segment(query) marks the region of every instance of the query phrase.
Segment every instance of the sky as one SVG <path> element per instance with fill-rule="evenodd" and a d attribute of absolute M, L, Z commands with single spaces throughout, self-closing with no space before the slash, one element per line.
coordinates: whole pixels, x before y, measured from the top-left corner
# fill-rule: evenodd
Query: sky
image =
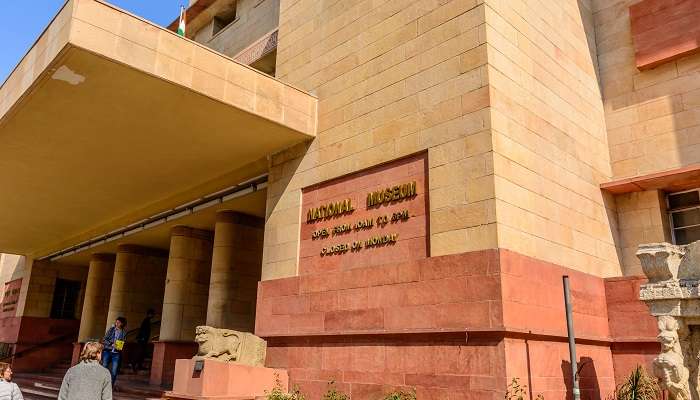
<path fill-rule="evenodd" d="M 7 77 L 37 39 L 64 3 L 66 0 L 26 0 L 18 1 L 0 0 L 0 11 L 3 21 L 0 25 L 0 83 L 4 82 Z M 134 14 L 163 26 L 167 25 L 179 16 L 180 5 L 187 6 L 188 0 L 107 0 L 111 3 Z"/>

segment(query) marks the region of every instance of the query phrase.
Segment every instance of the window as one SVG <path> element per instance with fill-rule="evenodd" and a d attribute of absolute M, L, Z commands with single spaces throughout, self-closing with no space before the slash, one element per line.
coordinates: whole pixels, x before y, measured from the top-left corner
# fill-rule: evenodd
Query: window
<path fill-rule="evenodd" d="M 212 24 L 212 36 L 214 36 L 236 20 L 236 1 L 231 6 L 222 10 L 216 15 L 214 16 Z"/>
<path fill-rule="evenodd" d="M 56 279 L 52 305 L 50 317 L 54 319 L 75 319 L 76 308 L 81 287 L 81 282 L 61 279 Z"/>
<path fill-rule="evenodd" d="M 680 245 L 691 243 L 700 239 L 700 190 L 695 189 L 693 190 L 669 194 L 667 197 L 667 202 L 674 243 Z"/>

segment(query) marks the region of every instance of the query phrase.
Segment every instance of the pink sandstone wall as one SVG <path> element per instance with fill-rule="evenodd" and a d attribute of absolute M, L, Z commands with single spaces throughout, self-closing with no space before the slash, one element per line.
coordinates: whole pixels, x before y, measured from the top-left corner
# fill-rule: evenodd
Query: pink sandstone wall
<path fill-rule="evenodd" d="M 644 0 L 630 6 L 630 13 L 631 27 L 635 49 L 636 66 L 640 69 L 652 68 L 662 63 L 695 53 L 700 49 L 700 25 L 697 21 L 700 17 L 700 3 L 694 0 Z"/>
<path fill-rule="evenodd" d="M 630 371 L 638 365 L 643 365 L 651 372 L 651 361 L 658 355 L 660 348 L 656 338 L 658 330 L 655 318 L 651 317 L 647 306 L 639 300 L 639 285 L 646 283 L 646 279 L 638 276 L 611 278 L 605 280 L 606 295 L 610 330 L 613 341 L 611 346 L 612 350 L 616 383 L 620 384 Z"/>
<path fill-rule="evenodd" d="M 606 395 L 614 389 L 615 375 L 606 301 L 606 285 L 603 279 L 505 250 L 486 250 L 369 267 L 345 267 L 337 271 L 264 281 L 259 284 L 256 333 L 269 341 L 267 366 L 288 369 L 292 383 L 300 386 L 311 399 L 319 398 L 331 379 L 356 399 L 367 399 L 396 387 L 414 387 L 426 398 L 501 399 L 508 379 L 518 377 L 532 387 L 534 393 L 545 393 L 547 399 L 563 399 L 570 388 L 565 379 L 568 360 L 561 277 L 565 273 L 571 277 L 575 324 L 580 359 L 586 362 L 581 383 L 585 392 Z"/>

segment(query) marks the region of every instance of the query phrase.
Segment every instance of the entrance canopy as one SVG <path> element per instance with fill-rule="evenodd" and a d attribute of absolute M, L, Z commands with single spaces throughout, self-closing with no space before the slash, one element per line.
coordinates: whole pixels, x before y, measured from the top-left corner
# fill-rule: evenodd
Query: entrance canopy
<path fill-rule="evenodd" d="M 316 98 L 184 38 L 97 0 L 70 0 L 66 4 L 0 89 L 0 251 L 40 257 L 234 184 L 259 173 L 266 156 L 315 136 Z"/>

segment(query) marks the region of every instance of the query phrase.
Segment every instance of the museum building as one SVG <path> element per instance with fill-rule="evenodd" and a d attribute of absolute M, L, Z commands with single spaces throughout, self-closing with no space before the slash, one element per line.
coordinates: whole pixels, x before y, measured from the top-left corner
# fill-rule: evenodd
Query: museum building
<path fill-rule="evenodd" d="M 127 317 L 129 330 L 137 328 L 149 308 L 156 310 L 149 381 L 153 385 L 172 386 L 176 359 L 189 358 L 196 352 L 195 327 L 202 325 L 251 332 L 267 341 L 266 366 L 284 369 L 308 399 L 320 399 L 330 380 L 356 400 L 375 399 L 396 388 L 415 388 L 419 399 L 500 399 L 514 376 L 547 399 L 565 399 L 572 389 L 561 276 L 570 276 L 582 398 L 603 399 L 639 364 L 648 365 L 659 352 L 657 322 L 639 297 L 639 286 L 647 282 L 636 254 L 639 244 L 658 242 L 687 244 L 700 239 L 700 2 L 688 0 L 199 0 L 189 3 L 185 38 L 175 33 L 178 20 L 165 29 L 100 0 L 68 0 L 0 88 L 0 252 L 0 298 L 0 361 L 11 360 L 16 371 L 37 371 L 75 359 L 80 343 L 101 337 L 117 316 Z"/>

